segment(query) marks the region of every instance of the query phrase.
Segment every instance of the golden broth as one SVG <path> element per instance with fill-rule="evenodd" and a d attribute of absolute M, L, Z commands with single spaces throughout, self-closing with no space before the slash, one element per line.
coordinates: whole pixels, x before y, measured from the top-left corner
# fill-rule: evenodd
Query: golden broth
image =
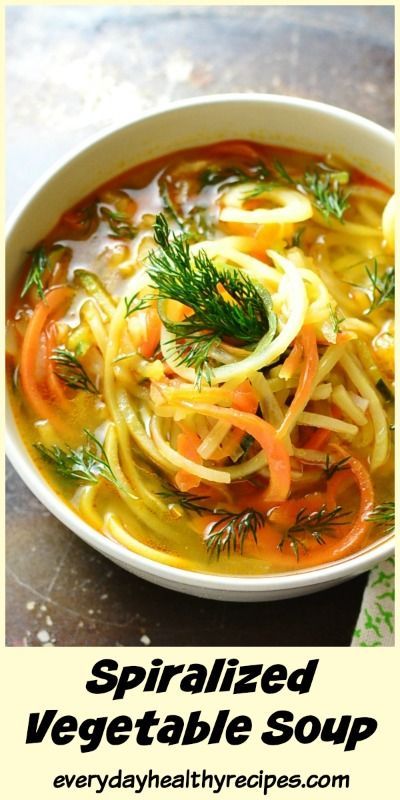
<path fill-rule="evenodd" d="M 10 396 L 20 432 L 37 466 L 65 502 L 102 534 L 143 555 L 182 568 L 219 573 L 259 575 L 317 565 L 352 554 L 389 530 L 393 512 L 393 229 L 389 190 L 335 157 L 322 157 L 236 140 L 179 152 L 134 168 L 109 182 L 62 216 L 58 224 L 27 258 L 8 316 L 7 368 Z"/>

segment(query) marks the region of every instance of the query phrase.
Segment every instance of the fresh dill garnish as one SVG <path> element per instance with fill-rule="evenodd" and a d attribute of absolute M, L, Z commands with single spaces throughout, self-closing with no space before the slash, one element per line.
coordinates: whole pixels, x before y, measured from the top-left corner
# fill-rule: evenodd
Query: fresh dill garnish
<path fill-rule="evenodd" d="M 215 232 L 217 225 L 217 211 L 210 208 L 201 206 L 193 206 L 188 213 L 185 219 L 182 230 L 192 242 L 202 241 L 202 239 L 212 237 Z"/>
<path fill-rule="evenodd" d="M 235 463 L 240 463 L 245 457 L 255 441 L 255 438 L 250 434 L 246 433 L 241 440 L 240 445 L 241 448 L 243 452 L 239 460 Z"/>
<path fill-rule="evenodd" d="M 295 522 L 283 535 L 278 545 L 279 549 L 282 550 L 284 543 L 288 540 L 297 560 L 299 559 L 299 548 L 302 547 L 303 551 L 307 552 L 307 547 L 303 539 L 296 535 L 302 533 L 310 536 L 319 544 L 325 544 L 324 536 L 331 536 L 336 526 L 348 524 L 348 520 L 344 520 L 350 513 L 343 510 L 339 504 L 329 512 L 325 503 L 319 509 L 309 513 L 306 508 L 302 508 L 297 514 Z"/>
<path fill-rule="evenodd" d="M 344 222 L 343 216 L 349 205 L 348 198 L 350 194 L 342 189 L 336 176 L 336 172 L 332 173 L 328 171 L 322 173 L 317 171 L 311 172 L 306 171 L 304 175 L 304 187 L 308 193 L 312 195 L 314 205 L 322 214 L 326 218 L 332 215 L 342 222 Z"/>
<path fill-rule="evenodd" d="M 51 355 L 50 360 L 55 362 L 57 366 L 55 373 L 59 379 L 63 381 L 70 388 L 89 392 L 94 394 L 98 394 L 98 390 L 86 371 L 84 367 L 78 359 L 76 354 L 64 347 L 58 347 L 53 350 L 53 355 Z"/>
<path fill-rule="evenodd" d="M 300 247 L 301 245 L 301 239 L 305 231 L 305 227 L 299 227 L 295 232 L 292 239 L 290 247 Z"/>
<path fill-rule="evenodd" d="M 154 228 L 155 241 L 159 248 L 149 254 L 150 266 L 148 273 L 158 291 L 159 299 L 173 299 L 189 307 L 194 312 L 179 323 L 162 318 L 166 329 L 177 337 L 177 351 L 181 364 L 195 367 L 198 386 L 204 376 L 209 383 L 211 374 L 208 362 L 211 349 L 226 337 L 253 347 L 268 331 L 272 339 L 276 331 L 276 316 L 273 311 L 271 297 L 263 287 L 255 285 L 248 277 L 237 270 L 227 268 L 219 270 L 203 250 L 191 258 L 187 236 L 171 234 L 165 217 L 161 214 L 156 217 Z"/>
<path fill-rule="evenodd" d="M 274 166 L 275 170 L 278 175 L 284 182 L 292 185 L 296 185 L 297 181 L 294 180 L 289 174 L 284 166 L 280 160 L 276 159 L 274 162 Z"/>
<path fill-rule="evenodd" d="M 395 504 L 392 500 L 378 505 L 368 514 L 367 519 L 380 527 L 384 528 L 386 533 L 393 529 L 395 521 Z"/>
<path fill-rule="evenodd" d="M 201 503 L 209 500 L 209 496 L 202 496 L 191 493 L 187 493 L 179 490 L 172 487 L 166 487 L 165 491 L 156 493 L 161 497 L 170 500 L 171 504 L 178 504 L 186 510 L 193 513 L 200 515 L 204 513 L 212 513 L 210 509 L 201 505 Z"/>
<path fill-rule="evenodd" d="M 212 235 L 215 231 L 217 222 L 216 211 L 213 214 L 209 207 L 196 205 L 189 210 L 183 218 L 176 205 L 172 200 L 169 189 L 169 185 L 168 176 L 162 176 L 159 183 L 160 189 L 160 193 L 165 213 L 171 217 L 183 233 L 187 235 L 191 242 L 195 242 Z"/>
<path fill-rule="evenodd" d="M 189 334 L 186 329 L 184 335 L 177 339 L 177 364 L 194 369 L 196 373 L 195 387 L 200 389 L 203 378 L 210 386 L 212 379 L 212 369 L 209 363 L 210 356 L 212 349 L 220 344 L 221 340 L 219 336 L 213 335 L 209 332 L 199 333 L 196 331 Z M 172 331 L 172 327 L 164 319 L 164 323 L 170 332 L 175 332 L 176 328 Z"/>
<path fill-rule="evenodd" d="M 265 193 L 277 188 L 281 185 L 277 182 L 260 180 L 253 188 L 248 191 L 243 193 L 243 199 L 246 201 L 256 199 L 261 196 Z"/>
<path fill-rule="evenodd" d="M 130 298 L 126 297 L 124 299 L 125 307 L 126 309 L 125 314 L 125 318 L 140 310 L 145 309 L 149 307 L 153 300 L 152 296 L 145 296 L 139 299 L 139 292 L 135 292 Z"/>
<path fill-rule="evenodd" d="M 394 302 L 395 294 L 395 271 L 393 266 L 388 267 L 382 276 L 378 276 L 378 266 L 377 261 L 375 258 L 372 272 L 368 267 L 365 268 L 369 279 L 371 283 L 371 303 L 366 313 L 369 314 L 376 309 L 379 308 L 388 302 Z"/>
<path fill-rule="evenodd" d="M 45 247 L 42 244 L 31 251 L 29 251 L 29 255 L 31 255 L 31 265 L 20 296 L 24 297 L 31 287 L 35 286 L 42 301 L 44 297 L 43 276 L 44 272 L 48 266 L 48 258 Z"/>
<path fill-rule="evenodd" d="M 183 230 L 185 222 L 183 217 L 179 214 L 178 210 L 172 200 L 169 189 L 169 185 L 168 176 L 163 175 L 159 181 L 160 193 L 161 198 L 165 212 L 169 213 L 170 215 L 180 228 Z"/>
<path fill-rule="evenodd" d="M 112 469 L 104 447 L 94 434 L 85 428 L 84 432 L 87 438 L 86 445 L 74 449 L 70 447 L 64 449 L 56 445 L 48 447 L 41 443 L 35 443 L 34 446 L 44 460 L 51 464 L 59 475 L 67 479 L 95 484 L 102 478 L 109 482 L 118 488 L 124 490 Z"/>
<path fill-rule="evenodd" d="M 86 232 L 97 219 L 97 206 L 96 202 L 92 202 L 87 205 L 70 211 L 63 215 L 62 220 L 68 227 L 73 226 L 74 228 L 77 226 L 81 227 Z"/>
<path fill-rule="evenodd" d="M 338 310 L 333 308 L 332 305 L 329 305 L 329 312 L 330 320 L 332 327 L 334 333 L 337 334 L 341 332 L 341 328 L 340 327 L 341 323 L 345 321 L 345 317 L 339 315 Z"/>
<path fill-rule="evenodd" d="M 349 468 L 349 464 L 350 456 L 345 457 L 341 459 L 336 462 L 331 462 L 329 453 L 326 457 L 326 462 L 324 468 L 326 475 L 326 481 L 332 478 L 334 474 L 340 471 L 345 470 Z"/>
<path fill-rule="evenodd" d="M 344 517 L 348 517 L 350 511 L 343 511 L 342 507 L 338 505 L 329 512 L 325 503 L 318 510 L 308 513 L 306 508 L 302 508 L 297 514 L 295 523 L 290 527 L 288 532 L 293 533 L 297 533 L 301 532 L 308 533 L 320 543 L 324 543 L 322 534 L 331 535 L 336 525 L 344 525 L 348 524 L 348 520 L 343 520 Z"/>
<path fill-rule="evenodd" d="M 201 505 L 211 499 L 207 496 L 183 492 L 171 486 L 164 491 L 157 494 L 178 504 L 188 511 L 195 514 L 200 515 L 205 513 L 220 517 L 212 525 L 205 537 L 206 548 L 210 555 L 216 554 L 218 559 L 224 550 L 229 557 L 231 550 L 242 553 L 247 536 L 251 535 L 257 544 L 257 532 L 266 522 L 267 514 L 250 508 L 246 508 L 239 512 L 233 512 L 223 508 L 211 508 Z"/>
<path fill-rule="evenodd" d="M 305 554 L 307 552 L 307 548 L 303 540 L 298 537 L 292 532 L 289 530 L 282 535 L 281 539 L 278 544 L 278 549 L 282 552 L 283 547 L 286 542 L 288 542 L 295 556 L 297 562 L 300 556 L 300 547 Z"/>
<path fill-rule="evenodd" d="M 132 239 L 136 236 L 137 232 L 134 226 L 130 223 L 128 214 L 122 212 L 114 211 L 104 206 L 100 206 L 100 213 L 104 220 L 108 222 L 109 226 L 113 233 L 109 234 L 110 238 L 125 239 Z"/>
<path fill-rule="evenodd" d="M 201 188 L 208 186 L 216 186 L 223 188 L 228 185 L 248 182 L 249 180 L 266 181 L 270 179 L 272 173 L 261 160 L 255 164 L 249 165 L 246 169 L 236 166 L 220 166 L 210 167 L 203 171 L 199 176 L 199 180 Z"/>
<path fill-rule="evenodd" d="M 243 553 L 245 542 L 248 536 L 251 536 L 257 545 L 257 531 L 264 526 L 266 519 L 266 514 L 251 508 L 247 508 L 237 513 L 217 509 L 212 513 L 217 513 L 222 515 L 220 519 L 213 523 L 205 538 L 207 550 L 210 554 L 219 557 L 224 550 L 229 557 L 231 551 Z"/>

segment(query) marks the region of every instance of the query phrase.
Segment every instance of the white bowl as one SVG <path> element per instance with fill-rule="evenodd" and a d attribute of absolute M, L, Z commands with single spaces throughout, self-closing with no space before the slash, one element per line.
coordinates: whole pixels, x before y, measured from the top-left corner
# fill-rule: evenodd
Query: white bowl
<path fill-rule="evenodd" d="M 227 139 L 248 139 L 322 154 L 330 151 L 342 156 L 371 176 L 392 186 L 394 167 L 394 135 L 374 123 L 350 112 L 312 101 L 269 95 L 240 95 L 230 94 L 182 101 L 113 130 L 102 133 L 56 164 L 22 201 L 9 222 L 6 247 L 6 290 L 8 298 L 12 295 L 24 256 L 56 223 L 62 213 L 98 186 L 134 165 L 179 149 Z M 229 601 L 256 601 L 281 599 L 318 591 L 366 571 L 393 552 L 393 536 L 389 535 L 360 552 L 338 562 L 316 568 L 262 577 L 223 576 L 182 570 L 154 562 L 129 551 L 99 534 L 63 503 L 43 478 L 28 454 L 17 429 L 11 409 L 6 405 L 6 451 L 16 470 L 36 497 L 63 523 L 87 543 L 124 569 L 159 585 L 197 596 Z"/>

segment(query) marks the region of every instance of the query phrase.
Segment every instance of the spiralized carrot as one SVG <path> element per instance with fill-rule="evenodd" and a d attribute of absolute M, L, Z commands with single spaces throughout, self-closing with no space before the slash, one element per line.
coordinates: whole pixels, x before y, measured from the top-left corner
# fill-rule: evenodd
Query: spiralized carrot
<path fill-rule="evenodd" d="M 303 348 L 301 343 L 299 339 L 296 339 L 294 343 L 293 347 L 289 355 L 285 360 L 281 368 L 279 373 L 279 377 L 287 380 L 291 378 L 297 371 L 300 367 L 302 357 L 303 353 Z"/>
<path fill-rule="evenodd" d="M 311 396 L 313 389 L 313 384 L 318 368 L 319 363 L 317 345 L 315 329 L 310 325 L 304 325 L 299 336 L 299 341 L 303 351 L 303 364 L 296 393 L 288 411 L 283 421 L 278 430 L 279 436 L 283 438 L 289 434 L 296 423 L 297 418 L 304 409 Z"/>
<path fill-rule="evenodd" d="M 339 445 L 333 445 L 332 449 L 337 452 L 340 458 L 349 457 L 348 465 L 358 486 L 360 497 L 360 501 L 358 511 L 349 531 L 341 537 L 306 553 L 304 557 L 304 566 L 315 565 L 332 561 L 351 555 L 365 545 L 367 536 L 371 526 L 368 516 L 374 507 L 374 491 L 371 479 L 367 469 L 360 461 Z"/>
<path fill-rule="evenodd" d="M 328 442 L 333 432 L 322 428 L 320 429 L 316 429 L 306 441 L 304 444 L 304 448 L 314 450 L 319 450 L 323 449 L 324 445 Z"/>
<path fill-rule="evenodd" d="M 57 343 L 55 326 L 51 323 L 46 331 L 47 349 L 46 367 L 47 369 L 47 381 L 50 393 L 57 402 L 57 405 L 65 405 L 66 401 L 65 393 L 61 382 L 57 376 L 54 369 L 54 363 L 51 358 L 54 349 Z"/>
<path fill-rule="evenodd" d="M 189 460 L 202 465 L 202 459 L 198 453 L 198 448 L 201 443 L 200 437 L 192 431 L 186 430 L 178 435 L 177 440 L 177 449 L 180 454 Z M 182 491 L 188 491 L 200 485 L 201 478 L 196 476 L 185 470 L 179 470 L 175 476 L 175 482 L 178 488 Z"/>
<path fill-rule="evenodd" d="M 270 472 L 270 480 L 268 488 L 261 494 L 264 503 L 277 502 L 282 502 L 288 495 L 290 488 L 290 464 L 288 452 L 278 437 L 275 428 L 267 422 L 256 416 L 248 413 L 206 404 L 193 404 L 187 401 L 181 401 L 179 405 L 197 410 L 197 412 L 213 418 L 224 420 L 254 437 L 260 444 L 266 455 Z"/>
<path fill-rule="evenodd" d="M 71 298 L 73 291 L 71 287 L 62 286 L 52 289 L 46 293 L 45 298 L 36 307 L 27 328 L 21 352 L 20 369 L 20 379 L 25 396 L 37 416 L 41 419 L 47 419 L 59 434 L 65 435 L 69 429 L 65 422 L 60 417 L 52 404 L 46 400 L 41 391 L 35 378 L 36 365 L 42 332 L 49 317 L 54 314 Z"/>
<path fill-rule="evenodd" d="M 139 351 L 142 356 L 147 359 L 152 357 L 160 342 L 161 326 L 161 321 L 156 309 L 152 306 L 145 310 L 145 316 L 146 338 L 143 339 L 139 345 Z"/>
<path fill-rule="evenodd" d="M 232 398 L 232 407 L 238 410 L 247 412 L 253 414 L 257 411 L 259 400 L 256 393 L 248 379 L 243 382 L 233 391 Z"/>

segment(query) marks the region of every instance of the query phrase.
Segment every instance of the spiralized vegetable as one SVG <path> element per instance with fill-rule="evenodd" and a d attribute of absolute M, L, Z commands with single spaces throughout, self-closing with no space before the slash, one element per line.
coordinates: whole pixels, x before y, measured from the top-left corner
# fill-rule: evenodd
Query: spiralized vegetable
<path fill-rule="evenodd" d="M 180 569 L 260 575 L 323 564 L 350 555 L 391 530 L 393 487 L 393 351 L 395 203 L 389 190 L 341 162 L 275 148 L 236 142 L 177 153 L 131 170 L 64 215 L 54 230 L 27 257 L 22 288 L 10 307 L 6 340 L 11 398 L 18 423 L 36 462 L 66 501 L 96 530 L 136 554 Z"/>

